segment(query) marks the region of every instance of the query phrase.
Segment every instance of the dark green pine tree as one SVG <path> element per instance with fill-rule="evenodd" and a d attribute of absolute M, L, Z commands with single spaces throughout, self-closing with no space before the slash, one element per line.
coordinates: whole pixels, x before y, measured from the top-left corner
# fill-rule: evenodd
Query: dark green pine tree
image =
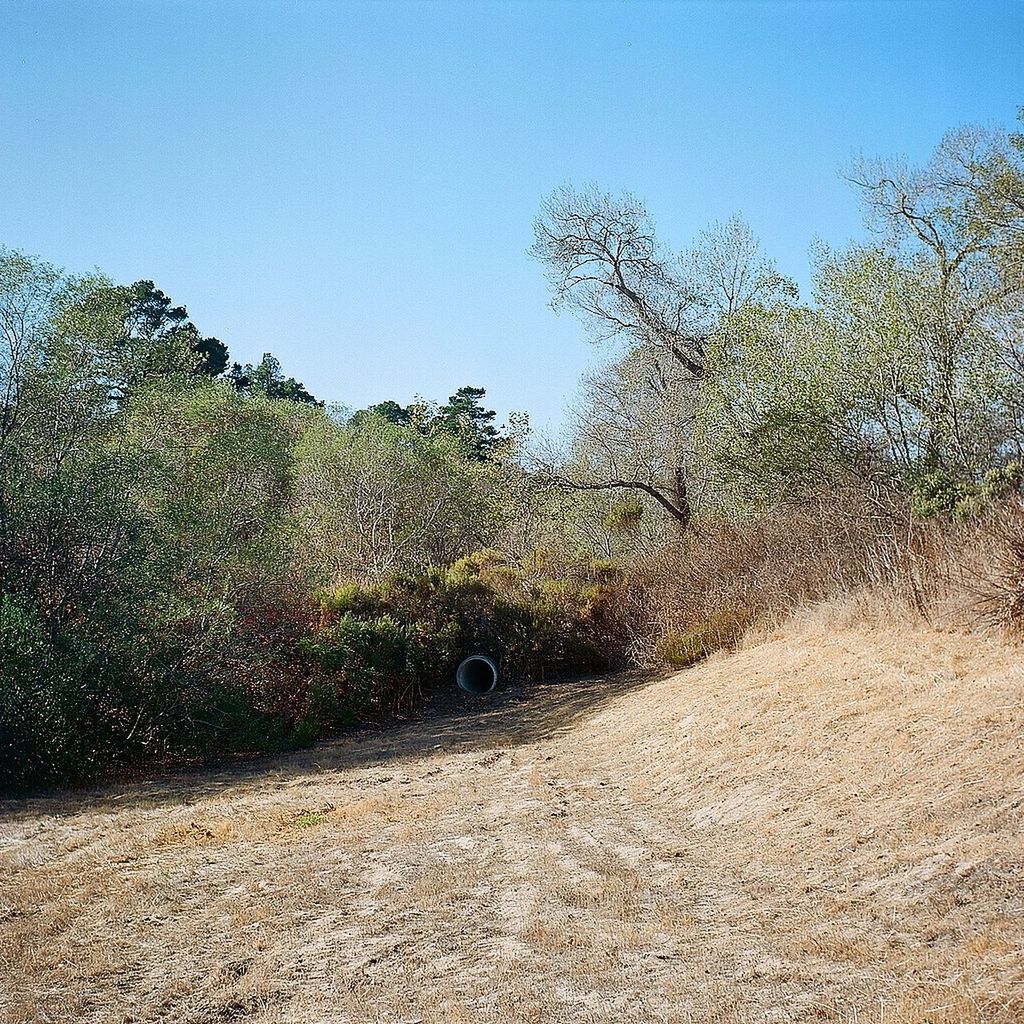
<path fill-rule="evenodd" d="M 234 363 L 227 378 L 239 392 L 249 395 L 263 395 L 271 399 L 287 400 L 300 404 L 323 406 L 322 402 L 309 392 L 302 383 L 293 377 L 285 377 L 279 360 L 270 353 L 264 353 L 260 363 L 243 365 Z"/>

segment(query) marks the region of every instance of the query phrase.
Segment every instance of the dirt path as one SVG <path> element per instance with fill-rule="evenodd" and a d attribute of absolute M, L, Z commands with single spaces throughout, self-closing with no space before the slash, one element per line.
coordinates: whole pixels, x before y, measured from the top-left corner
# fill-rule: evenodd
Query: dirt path
<path fill-rule="evenodd" d="M 848 628 L 822 639 L 820 624 L 810 623 L 672 678 L 537 687 L 527 702 L 513 692 L 490 704 L 452 707 L 445 715 L 244 769 L 0 807 L 0 1021 L 334 1022 L 546 1021 L 1018 1021 L 1024 1018 L 1024 850 L 1021 845 L 1023 680 L 1019 651 L 973 638 Z"/>

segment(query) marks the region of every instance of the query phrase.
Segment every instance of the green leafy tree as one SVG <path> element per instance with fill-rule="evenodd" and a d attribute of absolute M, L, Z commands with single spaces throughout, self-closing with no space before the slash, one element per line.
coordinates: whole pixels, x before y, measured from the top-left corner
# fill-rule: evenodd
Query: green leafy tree
<path fill-rule="evenodd" d="M 1024 157 L 1012 139 L 969 126 L 947 134 L 926 166 L 910 169 L 884 162 L 860 165 L 855 172 L 877 240 L 877 250 L 853 254 L 863 269 L 854 268 L 843 283 L 858 305 L 844 304 L 840 286 L 836 322 L 851 321 L 852 333 L 888 331 L 893 349 L 883 355 L 882 370 L 893 370 L 890 400 L 901 416 L 896 428 L 907 430 L 901 461 L 914 471 L 942 470 L 955 479 L 976 480 L 992 465 L 1020 456 L 1024 439 L 1021 433 L 1021 329 L 1024 323 Z M 883 270 L 882 281 L 864 281 L 866 259 Z M 878 299 L 884 303 L 879 316 L 873 315 Z"/>
<path fill-rule="evenodd" d="M 327 417 L 313 421 L 298 448 L 298 503 L 296 529 L 307 566 L 330 583 L 361 576 L 379 577 L 403 571 L 420 571 L 447 564 L 477 548 L 485 546 L 504 529 L 504 477 L 498 467 L 469 458 L 461 440 L 446 432 L 427 434 L 368 413 L 353 424 L 341 428 Z"/>
<path fill-rule="evenodd" d="M 694 417 L 695 442 L 713 504 L 723 513 L 802 499 L 843 473 L 851 457 L 842 427 L 844 411 L 836 385 L 837 364 L 823 345 L 827 340 L 814 310 L 781 301 L 771 306 L 749 306 L 727 317 L 709 340 L 709 376 Z"/>
<path fill-rule="evenodd" d="M 404 407 L 394 400 L 388 400 L 372 405 L 363 410 L 358 411 L 352 418 L 353 425 L 358 425 L 361 418 L 367 415 L 375 415 L 395 425 L 408 426 L 412 421 L 412 415 L 409 407 Z"/>
<path fill-rule="evenodd" d="M 0 443 L 4 442 L 18 427 L 22 412 L 22 399 L 27 378 L 37 367 L 52 329 L 52 316 L 61 282 L 61 274 L 56 268 L 18 252 L 0 246 Z"/>

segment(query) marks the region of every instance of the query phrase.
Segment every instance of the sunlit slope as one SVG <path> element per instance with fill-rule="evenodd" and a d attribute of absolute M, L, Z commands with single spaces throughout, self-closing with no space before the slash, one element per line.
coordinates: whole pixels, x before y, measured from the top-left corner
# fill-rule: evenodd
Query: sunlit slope
<path fill-rule="evenodd" d="M 375 735 L 352 738 L 295 757 L 215 774 L 15 804 L 0 808 L 0 1020 L 165 1021 L 795 1021 L 1012 1022 L 1024 1019 L 1024 844 L 1022 840 L 1024 680 L 1020 651 L 1001 642 L 919 629 L 858 625 L 821 614 L 670 678 L 537 687 L 524 703 L 515 692 Z"/>
<path fill-rule="evenodd" d="M 747 968 L 770 984 L 813 976 L 865 1010 L 870 995 L 905 1006 L 907 1020 L 1024 1019 L 1024 652 L 995 641 L 925 630 L 831 627 L 828 616 L 820 614 L 763 642 L 623 698 L 586 724 L 587 755 L 611 772 L 621 764 L 631 792 L 660 826 L 675 829 L 677 855 L 702 868 L 720 927 L 753 953 Z"/>

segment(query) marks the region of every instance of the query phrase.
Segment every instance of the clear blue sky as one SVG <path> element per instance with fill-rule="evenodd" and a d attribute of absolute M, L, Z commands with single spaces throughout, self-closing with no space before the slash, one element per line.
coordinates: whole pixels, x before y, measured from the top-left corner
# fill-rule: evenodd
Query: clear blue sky
<path fill-rule="evenodd" d="M 318 395 L 356 407 L 383 398 L 444 397 L 463 383 L 485 386 L 499 412 L 525 408 L 537 425 L 556 424 L 582 370 L 595 356 L 575 319 L 551 312 L 542 269 L 527 257 L 533 217 L 543 196 L 567 181 L 628 189 L 647 201 L 665 244 L 682 250 L 706 223 L 737 212 L 746 217 L 785 271 L 806 283 L 808 244 L 817 236 L 838 244 L 861 232 L 856 198 L 838 173 L 855 152 L 924 159 L 946 129 L 968 121 L 1010 126 L 1024 97 L 1024 3 L 479 3 L 465 4 L 146 2 L 45 3 L 4 0 L 0 7 L 0 241 L 78 271 L 99 267 L 121 282 L 150 277 L 245 362 L 270 349 Z"/>

